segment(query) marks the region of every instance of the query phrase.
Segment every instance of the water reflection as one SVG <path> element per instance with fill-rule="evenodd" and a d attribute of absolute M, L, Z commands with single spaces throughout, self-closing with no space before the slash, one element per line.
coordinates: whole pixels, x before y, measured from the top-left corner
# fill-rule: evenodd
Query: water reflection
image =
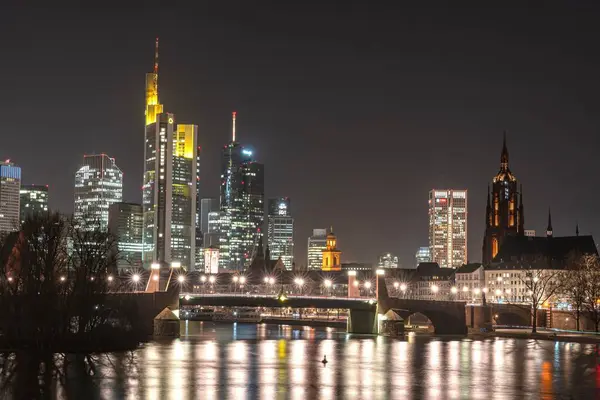
<path fill-rule="evenodd" d="M 529 398 L 594 398 L 600 385 L 600 375 L 596 368 L 599 349 L 592 345 L 526 340 L 498 339 L 475 341 L 468 339 L 446 340 L 438 338 L 413 336 L 408 341 L 364 336 L 356 337 L 330 329 L 264 325 L 222 325 L 189 322 L 185 327 L 186 337 L 177 340 L 151 343 L 134 352 L 97 356 L 62 357 L 52 356 L 33 360 L 29 357 L 10 355 L 1 356 L 0 386 L 2 398 L 119 399 L 303 399 L 448 399 L 461 398 L 484 399 Z M 325 366 L 320 362 L 325 354 L 329 362 Z"/>

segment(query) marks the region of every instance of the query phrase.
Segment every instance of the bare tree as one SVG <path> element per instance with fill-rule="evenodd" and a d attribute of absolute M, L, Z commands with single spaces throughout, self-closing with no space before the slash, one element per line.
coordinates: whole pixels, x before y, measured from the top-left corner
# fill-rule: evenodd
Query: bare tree
<path fill-rule="evenodd" d="M 596 333 L 599 331 L 600 321 L 600 258 L 596 255 L 582 255 L 580 261 L 580 267 L 582 270 L 582 277 L 581 281 L 584 289 L 584 294 L 583 307 L 594 324 Z"/>
<path fill-rule="evenodd" d="M 561 270 L 557 269 L 536 269 L 530 268 L 523 274 L 519 274 L 520 279 L 525 287 L 526 293 L 525 300 L 531 313 L 532 329 L 532 333 L 537 333 L 537 312 L 540 307 L 547 302 L 558 293 L 562 286 L 561 278 Z"/>
<path fill-rule="evenodd" d="M 563 285 L 560 293 L 571 305 L 572 310 L 571 311 L 576 323 L 576 329 L 577 331 L 581 330 L 580 323 L 581 315 L 585 308 L 586 299 L 587 265 L 590 260 L 586 257 L 570 258 L 568 269 L 562 272 L 559 277 Z"/>

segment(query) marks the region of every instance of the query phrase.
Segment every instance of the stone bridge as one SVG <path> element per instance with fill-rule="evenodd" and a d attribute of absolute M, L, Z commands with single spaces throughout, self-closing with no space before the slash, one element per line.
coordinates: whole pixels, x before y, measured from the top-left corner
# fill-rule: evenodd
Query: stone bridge
<path fill-rule="evenodd" d="M 417 313 L 425 315 L 432 322 L 436 334 L 458 334 L 462 335 L 468 332 L 465 310 L 466 302 L 450 301 L 438 301 L 416 300 L 398 298 L 390 297 L 385 284 L 385 280 L 383 276 L 378 276 L 377 285 L 377 292 L 378 314 L 383 315 L 387 314 L 391 310 L 406 321 L 410 315 Z"/>

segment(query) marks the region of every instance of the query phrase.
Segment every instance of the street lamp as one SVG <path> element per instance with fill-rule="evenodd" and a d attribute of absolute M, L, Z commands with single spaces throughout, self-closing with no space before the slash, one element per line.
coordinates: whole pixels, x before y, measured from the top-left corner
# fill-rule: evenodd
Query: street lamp
<path fill-rule="evenodd" d="M 358 287 L 360 284 L 360 282 L 355 280 L 353 283 L 354 287 Z"/>
<path fill-rule="evenodd" d="M 475 295 L 479 295 L 480 294 L 480 290 L 479 288 L 475 288 L 473 291 Z"/>
<path fill-rule="evenodd" d="M 436 294 L 439 290 L 438 286 L 434 284 L 434 285 L 431 286 L 431 289 L 432 293 Z"/>
<path fill-rule="evenodd" d="M 239 277 L 236 275 L 235 277 L 234 275 L 232 279 L 234 283 L 237 283 L 239 281 Z"/>
<path fill-rule="evenodd" d="M 269 283 L 269 277 L 265 276 L 263 280 L 265 284 L 266 283 Z"/>
<path fill-rule="evenodd" d="M 67 279 L 66 278 L 65 276 L 61 276 L 60 279 L 61 282 L 63 282 Z M 12 277 L 7 278 L 9 279 L 10 282 L 12 279 Z"/>
<path fill-rule="evenodd" d="M 398 289 L 400 285 L 399 282 L 395 281 L 393 284 L 393 285 L 395 289 Z"/>
<path fill-rule="evenodd" d="M 332 281 L 328 279 L 325 279 L 324 282 L 324 286 L 328 288 L 332 286 Z"/>
<path fill-rule="evenodd" d="M 112 277 L 114 276 L 110 275 L 107 277 L 108 282 L 112 282 L 114 278 Z"/>
<path fill-rule="evenodd" d="M 407 285 L 404 283 L 403 282 L 400 286 L 400 290 L 404 293 L 407 289 Z"/>
<path fill-rule="evenodd" d="M 368 291 L 370 294 L 371 283 L 370 281 L 366 281 L 364 284 L 364 286 Z"/>
<path fill-rule="evenodd" d="M 204 275 L 203 274 L 200 278 L 200 280 L 203 284 L 204 283 L 207 281 L 207 277 Z"/>
<path fill-rule="evenodd" d="M 180 283 L 184 283 L 185 281 L 185 276 L 182 274 L 180 274 L 177 278 L 178 282 Z"/>
<path fill-rule="evenodd" d="M 451 293 L 454 294 L 455 294 L 459 291 L 458 290 L 457 288 L 453 286 L 451 289 Z M 432 289 L 433 291 L 433 288 Z"/>
<path fill-rule="evenodd" d="M 246 280 L 246 277 L 245 276 L 241 276 L 239 279 L 239 281 L 241 285 L 245 284 Z"/>
<path fill-rule="evenodd" d="M 270 277 L 268 281 L 268 282 L 270 285 L 274 285 L 275 283 L 275 278 L 271 277 Z"/>
<path fill-rule="evenodd" d="M 462 290 L 464 293 L 465 291 L 465 293 L 469 291 L 469 288 L 466 286 L 464 286 Z"/>
<path fill-rule="evenodd" d="M 211 275 L 208 279 L 211 284 L 214 284 L 216 280 L 215 276 L 213 275 Z"/>

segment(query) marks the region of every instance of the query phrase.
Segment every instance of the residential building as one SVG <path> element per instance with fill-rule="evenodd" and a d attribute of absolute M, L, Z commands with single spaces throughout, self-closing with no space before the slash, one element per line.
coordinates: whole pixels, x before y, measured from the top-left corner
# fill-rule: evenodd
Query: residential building
<path fill-rule="evenodd" d="M 429 194 L 429 245 L 432 261 L 439 264 L 443 268 L 456 268 L 467 262 L 467 190 L 444 189 L 444 190 L 432 189 Z"/>
<path fill-rule="evenodd" d="M 490 263 L 498 253 L 505 239 L 510 236 L 522 236 L 525 234 L 524 225 L 524 212 L 522 186 L 520 188 L 516 178 L 511 171 L 509 167 L 509 155 L 506 144 L 506 135 L 504 135 L 503 146 L 501 154 L 500 170 L 492 180 L 492 188 L 491 195 L 488 187 L 486 214 L 486 226 L 482 249 L 482 260 L 484 265 Z"/>
<path fill-rule="evenodd" d="M 142 258 L 143 244 L 142 240 L 143 234 L 143 208 L 141 204 L 120 202 L 109 205 L 108 230 L 116 237 L 118 252 L 119 252 L 117 266 L 120 271 L 130 271 L 142 267 Z"/>
<path fill-rule="evenodd" d="M 291 215 L 291 203 L 289 197 L 281 197 L 283 198 L 269 199 L 268 206 L 268 222 L 267 226 L 268 246 L 271 258 L 276 260 L 280 257 L 287 270 L 292 270 L 294 245 L 294 219 Z"/>
<path fill-rule="evenodd" d="M 536 235 L 536 231 L 534 230 L 528 229 L 530 230 L 526 229 L 524 231 L 524 236 L 531 237 L 535 237 Z"/>
<path fill-rule="evenodd" d="M 85 229 L 107 229 L 108 225 L 109 211 L 109 205 L 122 201 L 123 193 L 123 173 L 116 164 L 114 159 L 105 154 L 96 154 L 92 155 L 84 155 L 82 165 L 75 174 L 74 207 L 74 218 L 80 222 Z"/>
<path fill-rule="evenodd" d="M 458 291 L 456 297 L 460 300 L 471 302 L 481 301 L 482 290 L 485 286 L 484 267 L 479 263 L 469 263 L 471 264 L 466 264 L 456 269 L 455 274 L 455 285 Z"/>
<path fill-rule="evenodd" d="M 325 250 L 327 245 L 327 233 L 326 229 L 313 229 L 313 234 L 308 238 L 307 255 L 307 270 L 320 270 L 322 266 L 323 254 L 323 250 Z"/>
<path fill-rule="evenodd" d="M 451 289 L 454 284 L 454 276 L 455 270 L 450 268 L 441 268 L 436 262 L 431 263 L 421 263 L 416 269 L 412 275 L 411 281 L 408 285 L 406 295 L 408 297 L 423 300 L 451 300 Z"/>
<path fill-rule="evenodd" d="M 21 168 L 17 166 L 9 160 L 0 163 L 0 232 L 9 232 L 19 230 L 20 212 L 20 197 L 21 175 Z"/>
<path fill-rule="evenodd" d="M 20 194 L 20 216 L 21 224 L 27 218 L 36 215 L 46 213 L 48 212 L 48 185 L 21 185 Z"/>

